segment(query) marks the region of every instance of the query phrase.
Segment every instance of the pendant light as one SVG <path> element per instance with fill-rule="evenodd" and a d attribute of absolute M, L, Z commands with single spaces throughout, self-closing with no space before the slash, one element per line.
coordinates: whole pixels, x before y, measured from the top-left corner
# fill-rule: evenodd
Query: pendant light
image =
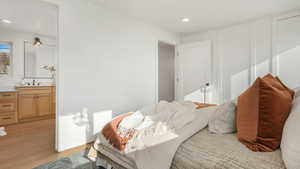
<path fill-rule="evenodd" d="M 34 40 L 34 41 L 33 45 L 36 46 L 40 46 L 44 43 L 42 43 L 39 37 L 35 37 Z"/>

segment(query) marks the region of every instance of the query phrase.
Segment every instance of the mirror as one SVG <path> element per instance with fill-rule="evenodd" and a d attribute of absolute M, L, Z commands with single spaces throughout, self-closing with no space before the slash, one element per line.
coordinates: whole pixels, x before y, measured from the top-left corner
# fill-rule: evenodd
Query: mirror
<path fill-rule="evenodd" d="M 8 42 L 0 42 L 0 75 L 8 75 L 10 70 L 12 57 L 12 43 Z"/>
<path fill-rule="evenodd" d="M 24 44 L 24 78 L 41 79 L 51 79 L 54 77 L 55 69 L 55 63 L 56 47 L 55 45 L 43 44 L 40 46 L 33 45 L 33 43 L 31 42 L 25 41 Z"/>

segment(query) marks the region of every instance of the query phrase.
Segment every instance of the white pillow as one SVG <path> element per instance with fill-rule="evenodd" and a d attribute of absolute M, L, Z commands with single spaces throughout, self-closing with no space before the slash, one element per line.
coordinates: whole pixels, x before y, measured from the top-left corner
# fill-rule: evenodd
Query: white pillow
<path fill-rule="evenodd" d="M 145 118 L 144 118 L 142 123 L 136 127 L 135 126 L 135 130 L 142 130 L 151 126 L 155 123 L 154 122 L 150 117 L 151 116 L 145 116 Z"/>
<path fill-rule="evenodd" d="M 144 119 L 144 115 L 139 111 L 136 112 L 131 115 L 126 117 L 120 122 L 119 127 L 119 128 L 126 129 L 133 129 L 137 127 L 142 123 Z"/>
<path fill-rule="evenodd" d="M 284 126 L 282 138 L 281 143 L 281 148 L 283 160 L 287 168 L 288 169 L 300 169 L 300 97 L 296 97 L 294 101 L 292 109 L 290 114 Z"/>
<path fill-rule="evenodd" d="M 232 101 L 225 103 L 224 104 L 219 106 L 212 116 L 209 121 L 208 128 L 210 132 L 219 134 L 223 134 L 232 133 L 236 132 L 235 112 L 236 108 L 236 104 Z"/>

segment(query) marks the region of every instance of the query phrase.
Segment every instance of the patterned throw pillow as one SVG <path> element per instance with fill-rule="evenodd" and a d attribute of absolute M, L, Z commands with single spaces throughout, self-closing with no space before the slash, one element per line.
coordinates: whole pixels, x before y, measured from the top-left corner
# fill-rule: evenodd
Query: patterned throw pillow
<path fill-rule="evenodd" d="M 211 133 L 222 134 L 232 133 L 236 132 L 236 124 L 235 120 L 236 118 L 235 116 L 236 106 L 233 101 L 231 101 L 219 106 L 212 116 L 209 121 L 208 128 Z"/>

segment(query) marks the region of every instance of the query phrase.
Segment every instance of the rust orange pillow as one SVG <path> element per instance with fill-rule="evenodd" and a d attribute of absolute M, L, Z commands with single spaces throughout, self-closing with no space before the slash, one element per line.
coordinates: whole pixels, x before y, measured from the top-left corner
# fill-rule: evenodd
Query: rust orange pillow
<path fill-rule="evenodd" d="M 284 87 L 288 90 L 292 97 L 293 99 L 295 95 L 295 91 L 287 87 L 279 78 L 280 77 L 275 77 L 278 82 Z"/>
<path fill-rule="evenodd" d="M 279 87 L 283 87 L 289 92 L 292 97 L 293 98 L 294 98 L 295 92 L 291 89 L 286 86 L 279 78 L 280 77 L 275 77 L 275 78 L 270 74 L 267 75 L 262 78 L 270 82 L 271 84 L 272 82 L 272 85 L 278 88 Z"/>
<path fill-rule="evenodd" d="M 246 90 L 243 94 L 239 96 L 238 100 L 237 113 L 236 117 L 237 119 L 237 136 L 240 142 L 246 146 L 250 149 L 254 151 L 270 152 L 275 150 L 279 147 L 282 135 L 283 127 L 286 120 L 289 114 L 291 107 L 293 98 L 292 93 L 275 78 L 271 75 L 268 75 L 262 78 L 258 78 L 250 88 Z"/>

